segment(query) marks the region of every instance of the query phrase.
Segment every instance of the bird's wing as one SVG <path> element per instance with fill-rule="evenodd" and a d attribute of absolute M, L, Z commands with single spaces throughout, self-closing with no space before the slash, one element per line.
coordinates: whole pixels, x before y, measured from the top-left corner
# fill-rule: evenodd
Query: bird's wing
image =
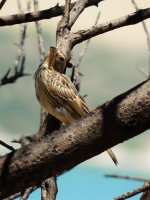
<path fill-rule="evenodd" d="M 76 119 L 84 115 L 89 112 L 89 110 L 85 103 L 85 102 L 78 92 L 73 84 L 70 79 L 66 76 L 62 74 L 54 72 L 53 73 L 51 72 L 48 77 L 46 84 L 47 89 L 50 95 L 56 100 L 58 107 L 62 107 L 66 109 L 66 111 L 70 114 Z"/>

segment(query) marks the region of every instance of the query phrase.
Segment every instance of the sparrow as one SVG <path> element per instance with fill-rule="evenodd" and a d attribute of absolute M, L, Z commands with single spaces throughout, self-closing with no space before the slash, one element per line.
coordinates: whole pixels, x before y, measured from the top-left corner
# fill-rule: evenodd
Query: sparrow
<path fill-rule="evenodd" d="M 89 110 L 84 100 L 76 89 L 74 85 L 69 78 L 65 75 L 63 73 L 66 66 L 66 59 L 62 51 L 61 50 L 54 47 L 50 47 L 49 51 L 42 64 L 41 64 L 37 70 L 34 75 L 35 83 L 35 90 L 37 99 L 41 105 L 47 112 L 55 117 L 62 122 L 67 125 L 72 124 L 73 122 L 89 113 Z M 106 150 L 110 156 L 115 164 L 117 165 L 118 161 L 115 155 L 111 149 Z"/>

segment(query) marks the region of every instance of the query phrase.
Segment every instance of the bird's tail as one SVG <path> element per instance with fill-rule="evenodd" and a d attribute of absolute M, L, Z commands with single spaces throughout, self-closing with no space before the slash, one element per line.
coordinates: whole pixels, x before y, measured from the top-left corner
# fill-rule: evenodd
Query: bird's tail
<path fill-rule="evenodd" d="M 114 153 L 111 149 L 108 149 L 107 152 L 113 161 L 116 166 L 118 163 L 118 161 Z"/>

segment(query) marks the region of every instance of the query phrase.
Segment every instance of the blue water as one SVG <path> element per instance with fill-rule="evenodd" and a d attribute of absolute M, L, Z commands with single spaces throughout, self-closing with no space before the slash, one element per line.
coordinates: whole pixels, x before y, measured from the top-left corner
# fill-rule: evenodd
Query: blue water
<path fill-rule="evenodd" d="M 109 200 L 121 195 L 121 194 L 132 190 L 142 185 L 144 183 L 137 181 L 119 179 L 109 178 L 104 177 L 104 173 L 105 174 L 113 173 L 111 169 L 106 169 L 87 167 L 80 165 L 66 173 L 58 177 L 58 189 L 57 200 Z M 29 200 L 40 200 L 41 193 L 40 189 L 38 189 L 30 195 Z M 121 173 L 122 175 L 143 176 L 133 172 L 130 171 L 125 173 L 123 172 Z M 141 194 L 140 194 L 133 197 L 128 199 L 133 200 L 139 200 Z"/>

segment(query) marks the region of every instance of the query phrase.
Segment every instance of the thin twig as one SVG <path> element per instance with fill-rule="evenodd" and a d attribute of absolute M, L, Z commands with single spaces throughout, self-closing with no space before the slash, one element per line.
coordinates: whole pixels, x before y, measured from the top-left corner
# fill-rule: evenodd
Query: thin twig
<path fill-rule="evenodd" d="M 122 196 L 116 197 L 113 199 L 115 200 L 122 200 L 127 199 L 136 195 L 142 192 L 144 192 L 150 189 L 150 182 L 145 182 L 147 183 L 143 183 L 145 184 L 140 187 L 134 190 L 121 195 Z"/>
<path fill-rule="evenodd" d="M 6 73 L 0 81 L 0 88 L 3 84 L 4 85 L 8 84 L 13 83 L 19 78 L 23 77 L 24 76 L 28 76 L 31 74 L 25 73 L 24 74 L 24 69 L 25 57 L 23 57 L 22 60 L 21 65 L 19 69 L 18 68 L 14 68 L 13 70 L 13 74 L 9 76 L 11 69 L 9 68 Z"/>
<path fill-rule="evenodd" d="M 0 3 L 0 11 L 4 5 L 5 4 L 7 0 L 2 0 Z"/>
<path fill-rule="evenodd" d="M 78 60 L 76 64 L 77 68 L 79 66 L 88 48 L 88 46 L 91 40 L 91 38 L 86 41 L 85 42 L 84 48 L 83 48 L 82 52 L 81 52 Z M 98 23 L 98 21 L 100 17 L 100 12 L 98 12 L 98 14 L 96 18 L 96 20 L 94 24 L 95 27 Z"/>
<path fill-rule="evenodd" d="M 9 198 L 2 199 L 5 200 L 14 200 L 19 197 L 21 196 L 21 192 L 17 193 L 8 197 Z"/>
<path fill-rule="evenodd" d="M 38 44 L 39 48 L 40 58 L 41 63 L 42 63 L 45 57 L 45 49 L 43 35 L 42 31 L 42 27 L 40 23 L 41 22 L 35 22 L 36 26 L 37 33 L 38 39 Z M 33 0 L 34 6 L 34 11 L 37 13 L 39 9 L 38 6 L 39 8 L 38 4 L 38 1 L 37 0 Z"/>
<path fill-rule="evenodd" d="M 36 187 L 31 187 L 27 189 L 23 192 L 23 193 L 20 199 L 21 200 L 27 200 L 30 194 L 36 189 L 38 188 Z"/>
<path fill-rule="evenodd" d="M 43 182 L 42 185 L 41 190 L 42 188 L 42 194 L 41 199 L 44 200 L 54 200 L 56 199 L 57 191 L 58 193 L 57 182 L 55 175 L 54 177 L 52 177 Z"/>
<path fill-rule="evenodd" d="M 114 174 L 106 174 L 105 177 L 111 178 L 115 178 L 126 179 L 138 181 L 146 182 L 150 181 L 149 179 L 139 178 L 140 177 L 126 176 Z"/>
<path fill-rule="evenodd" d="M 25 199 L 21 199 L 22 197 L 19 199 L 22 200 L 26 200 L 27 199 L 29 194 L 30 194 L 37 189 L 39 187 L 31 187 L 27 189 L 26 192 L 25 194 L 24 192 L 24 197 L 23 198 Z M 19 193 L 17 193 L 8 197 L 9 198 L 2 199 L 5 200 L 13 200 L 19 197 L 22 195 L 20 191 Z M 30 190 L 30 193 L 29 192 Z"/>
<path fill-rule="evenodd" d="M 148 65 L 149 67 L 148 78 L 150 78 L 150 33 L 149 32 L 146 24 L 145 21 L 142 21 L 143 28 L 146 35 L 147 40 L 148 54 Z M 135 8 L 136 11 L 140 10 L 135 0 L 131 0 L 132 3 Z"/>
<path fill-rule="evenodd" d="M 11 83 L 13 83 L 19 78 L 24 76 L 28 76 L 30 74 L 24 73 L 25 56 L 24 49 L 26 34 L 27 29 L 27 25 L 26 24 L 22 24 L 24 25 L 21 25 L 20 34 L 20 41 L 18 46 L 19 46 L 13 70 L 13 73 L 10 77 L 9 75 L 11 71 L 10 67 L 3 77 L 0 81 L 0 88 L 3 85 Z M 18 4 L 19 12 L 22 13 L 21 5 L 19 1 L 19 0 L 17 2 Z M 28 9 L 30 9 L 30 5 L 28 3 Z"/>
<path fill-rule="evenodd" d="M 25 56 L 24 49 L 26 34 L 27 28 L 27 24 L 24 24 L 20 25 L 20 39 L 18 51 L 15 62 L 15 64 L 14 68 L 16 69 L 18 68 L 20 63 L 23 56 Z M 18 7 L 19 11 L 19 13 L 22 13 L 23 12 L 22 9 L 21 5 L 20 0 L 17 0 Z"/>
<path fill-rule="evenodd" d="M 45 49 L 43 35 L 41 23 L 39 22 L 35 22 L 37 33 L 38 43 L 40 58 L 40 62 L 42 63 L 45 57 L 45 52 L 46 54 Z M 45 109 L 44 111 L 41 107 L 40 122 L 40 126 L 39 130 L 41 130 L 43 126 L 46 116 L 46 114 Z M 34 11 L 37 13 L 39 9 L 38 1 L 37 0 L 33 0 L 34 6 Z"/>
<path fill-rule="evenodd" d="M 15 151 L 14 147 L 11 146 L 1 140 L 0 141 L 0 145 L 1 145 L 12 151 Z"/>
<path fill-rule="evenodd" d="M 79 71 L 79 66 L 88 48 L 89 44 L 91 40 L 92 39 L 87 39 L 89 40 L 85 41 L 83 49 L 80 54 L 78 60 L 75 65 L 74 65 L 72 69 L 71 80 L 74 84 L 76 88 L 79 92 L 80 88 L 80 86 L 81 78 L 82 75 Z M 94 25 L 97 25 L 98 21 L 100 17 L 100 11 L 98 14 L 95 22 Z"/>

